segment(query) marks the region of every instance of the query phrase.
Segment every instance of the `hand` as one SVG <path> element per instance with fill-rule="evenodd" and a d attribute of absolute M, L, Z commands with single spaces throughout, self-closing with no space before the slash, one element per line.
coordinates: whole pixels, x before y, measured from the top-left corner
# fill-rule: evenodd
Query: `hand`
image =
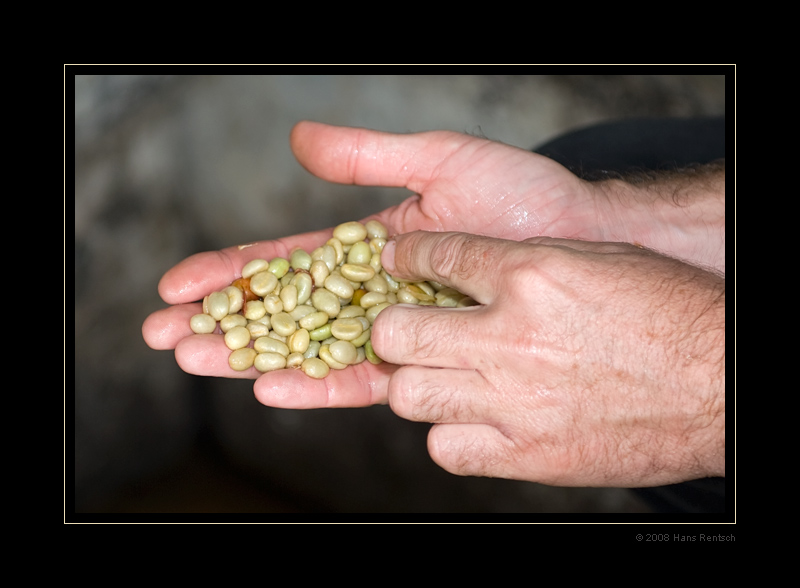
<path fill-rule="evenodd" d="M 456 310 L 400 305 L 385 309 L 374 322 L 372 341 L 377 354 L 391 362 L 402 365 L 388 380 L 388 400 L 393 411 L 406 419 L 436 423 L 429 435 L 429 453 L 440 466 L 456 474 L 505 477 L 558 485 L 635 486 L 668 484 L 706 476 L 724 476 L 724 395 L 725 283 L 720 276 L 631 245 L 536 238 L 519 243 L 460 234 L 417 232 L 399 236 L 383 252 L 384 267 L 399 278 L 435 280 L 469 294 L 483 305 Z"/>
<path fill-rule="evenodd" d="M 520 149 L 487 140 L 451 132 L 439 132 L 399 135 L 306 122 L 298 124 L 292 132 L 291 145 L 300 163 L 320 177 L 331 181 L 364 185 L 405 186 L 416 193 L 401 204 L 375 215 L 394 234 L 420 229 L 439 231 L 458 230 L 517 240 L 541 234 L 592 239 L 603 239 L 600 205 L 593 198 L 593 188 L 550 159 Z M 199 299 L 232 283 L 247 260 L 288 255 L 295 246 L 310 251 L 327 240 L 331 231 L 321 231 L 276 241 L 255 243 L 243 249 L 236 247 L 193 255 L 167 272 L 158 285 L 162 300 L 173 306 L 154 313 L 143 323 L 144 340 L 154 349 L 175 349 L 176 361 L 184 371 L 198 375 L 258 379 L 254 388 L 259 401 L 269 405 L 302 408 L 341 406 L 363 406 L 386 401 L 386 384 L 395 366 L 363 364 L 331 375 L 323 381 L 313 381 L 294 371 L 260 375 L 254 368 L 244 372 L 233 371 L 227 364 L 228 351 L 220 335 L 196 335 L 189 329 L 189 318 L 200 311 Z"/>
<path fill-rule="evenodd" d="M 462 231 L 517 241 L 539 235 L 598 241 L 620 239 L 652 246 L 666 244 L 661 250 L 693 260 L 679 249 L 671 252 L 669 242 L 659 235 L 670 227 L 654 218 L 648 201 L 636 194 L 619 197 L 603 186 L 583 182 L 557 163 L 530 152 L 478 138 L 447 132 L 395 135 L 359 129 L 338 128 L 314 123 L 300 123 L 292 132 L 291 145 L 299 161 L 317 176 L 331 181 L 364 185 L 404 186 L 417 193 L 401 204 L 376 215 L 395 235 L 421 229 L 432 231 Z M 390 381 L 398 366 L 388 363 L 375 366 L 366 362 L 342 371 L 333 371 L 325 380 L 312 380 L 292 369 L 260 375 L 255 369 L 235 373 L 227 364 L 228 351 L 219 335 L 194 335 L 189 328 L 189 318 L 200 310 L 196 301 L 236 279 L 244 263 L 257 257 L 287 256 L 294 246 L 310 250 L 328 239 L 331 231 L 321 231 L 276 241 L 251 244 L 243 250 L 237 247 L 192 256 L 165 274 L 158 290 L 170 307 L 152 314 L 144 323 L 143 336 L 154 349 L 175 349 L 176 362 L 188 373 L 208 376 L 258 378 L 253 387 L 258 401 L 271 406 L 306 408 L 367 405 L 387 402 Z M 629 223 L 624 215 L 646 217 L 648 222 Z M 644 227 L 636 233 L 623 232 L 628 225 Z M 383 328 L 376 322 L 376 337 Z"/>

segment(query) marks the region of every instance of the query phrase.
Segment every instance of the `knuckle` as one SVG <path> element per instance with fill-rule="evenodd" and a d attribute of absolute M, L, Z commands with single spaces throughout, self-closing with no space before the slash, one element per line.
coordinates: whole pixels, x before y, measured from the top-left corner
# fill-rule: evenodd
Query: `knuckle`
<path fill-rule="evenodd" d="M 401 275 L 408 278 L 433 279 L 447 284 L 451 279 L 465 281 L 469 280 L 475 276 L 492 269 L 495 264 L 495 255 L 490 241 L 480 236 L 460 233 L 435 233 L 415 232 L 403 237 L 403 246 L 398 248 L 396 262 L 397 268 Z"/>
<path fill-rule="evenodd" d="M 453 388 L 435 378 L 431 378 L 429 368 L 422 368 L 418 366 L 404 366 L 396 371 L 389 380 L 389 403 L 392 410 L 401 417 L 414 421 L 435 423 L 443 421 L 453 408 L 453 402 L 458 400 L 458 396 Z"/>
<path fill-rule="evenodd" d="M 494 263 L 492 254 L 484 239 L 474 235 L 464 234 L 448 234 L 430 254 L 431 268 L 438 280 L 443 281 L 453 278 L 462 281 L 466 281 L 486 271 Z"/>

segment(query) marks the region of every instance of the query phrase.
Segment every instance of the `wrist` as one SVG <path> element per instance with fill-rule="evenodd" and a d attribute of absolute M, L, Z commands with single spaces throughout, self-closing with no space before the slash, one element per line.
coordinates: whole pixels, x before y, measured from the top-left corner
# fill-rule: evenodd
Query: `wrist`
<path fill-rule="evenodd" d="M 603 211 L 601 217 L 605 223 L 605 240 L 626 242 L 641 245 L 687 262 L 725 274 L 725 188 L 724 161 L 697 167 L 672 171 L 639 173 L 591 183 Z"/>

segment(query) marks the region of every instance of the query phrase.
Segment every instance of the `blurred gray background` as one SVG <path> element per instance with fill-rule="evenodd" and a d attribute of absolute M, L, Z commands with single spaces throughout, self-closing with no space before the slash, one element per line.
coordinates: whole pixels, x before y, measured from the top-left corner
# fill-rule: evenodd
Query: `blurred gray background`
<path fill-rule="evenodd" d="M 75 133 L 75 340 L 74 477 L 72 472 L 71 395 L 67 393 L 66 508 L 76 513 L 648 513 L 648 507 L 625 489 L 554 488 L 531 483 L 452 476 L 435 466 L 425 451 L 428 425 L 403 421 L 386 407 L 302 411 L 271 409 L 254 400 L 251 381 L 201 378 L 185 374 L 176 366 L 172 352 L 150 350 L 142 340 L 141 325 L 147 314 L 164 306 L 156 291 L 158 280 L 167 269 L 195 252 L 324 228 L 384 209 L 408 197 L 406 190 L 330 185 L 310 175 L 294 161 L 287 138 L 293 125 L 302 119 L 400 132 L 446 129 L 470 133 L 529 149 L 563 132 L 592 123 L 633 116 L 700 116 L 725 114 L 725 77 L 720 75 L 353 75 L 75 75 L 66 69 L 67 113 L 74 81 Z"/>

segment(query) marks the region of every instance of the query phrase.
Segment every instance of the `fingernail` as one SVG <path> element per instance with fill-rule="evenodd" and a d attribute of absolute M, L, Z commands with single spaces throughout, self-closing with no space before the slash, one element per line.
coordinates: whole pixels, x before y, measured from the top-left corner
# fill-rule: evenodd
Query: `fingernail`
<path fill-rule="evenodd" d="M 396 240 L 389 240 L 384 246 L 381 255 L 381 263 L 383 267 L 387 272 L 391 273 L 395 271 L 395 258 Z"/>

